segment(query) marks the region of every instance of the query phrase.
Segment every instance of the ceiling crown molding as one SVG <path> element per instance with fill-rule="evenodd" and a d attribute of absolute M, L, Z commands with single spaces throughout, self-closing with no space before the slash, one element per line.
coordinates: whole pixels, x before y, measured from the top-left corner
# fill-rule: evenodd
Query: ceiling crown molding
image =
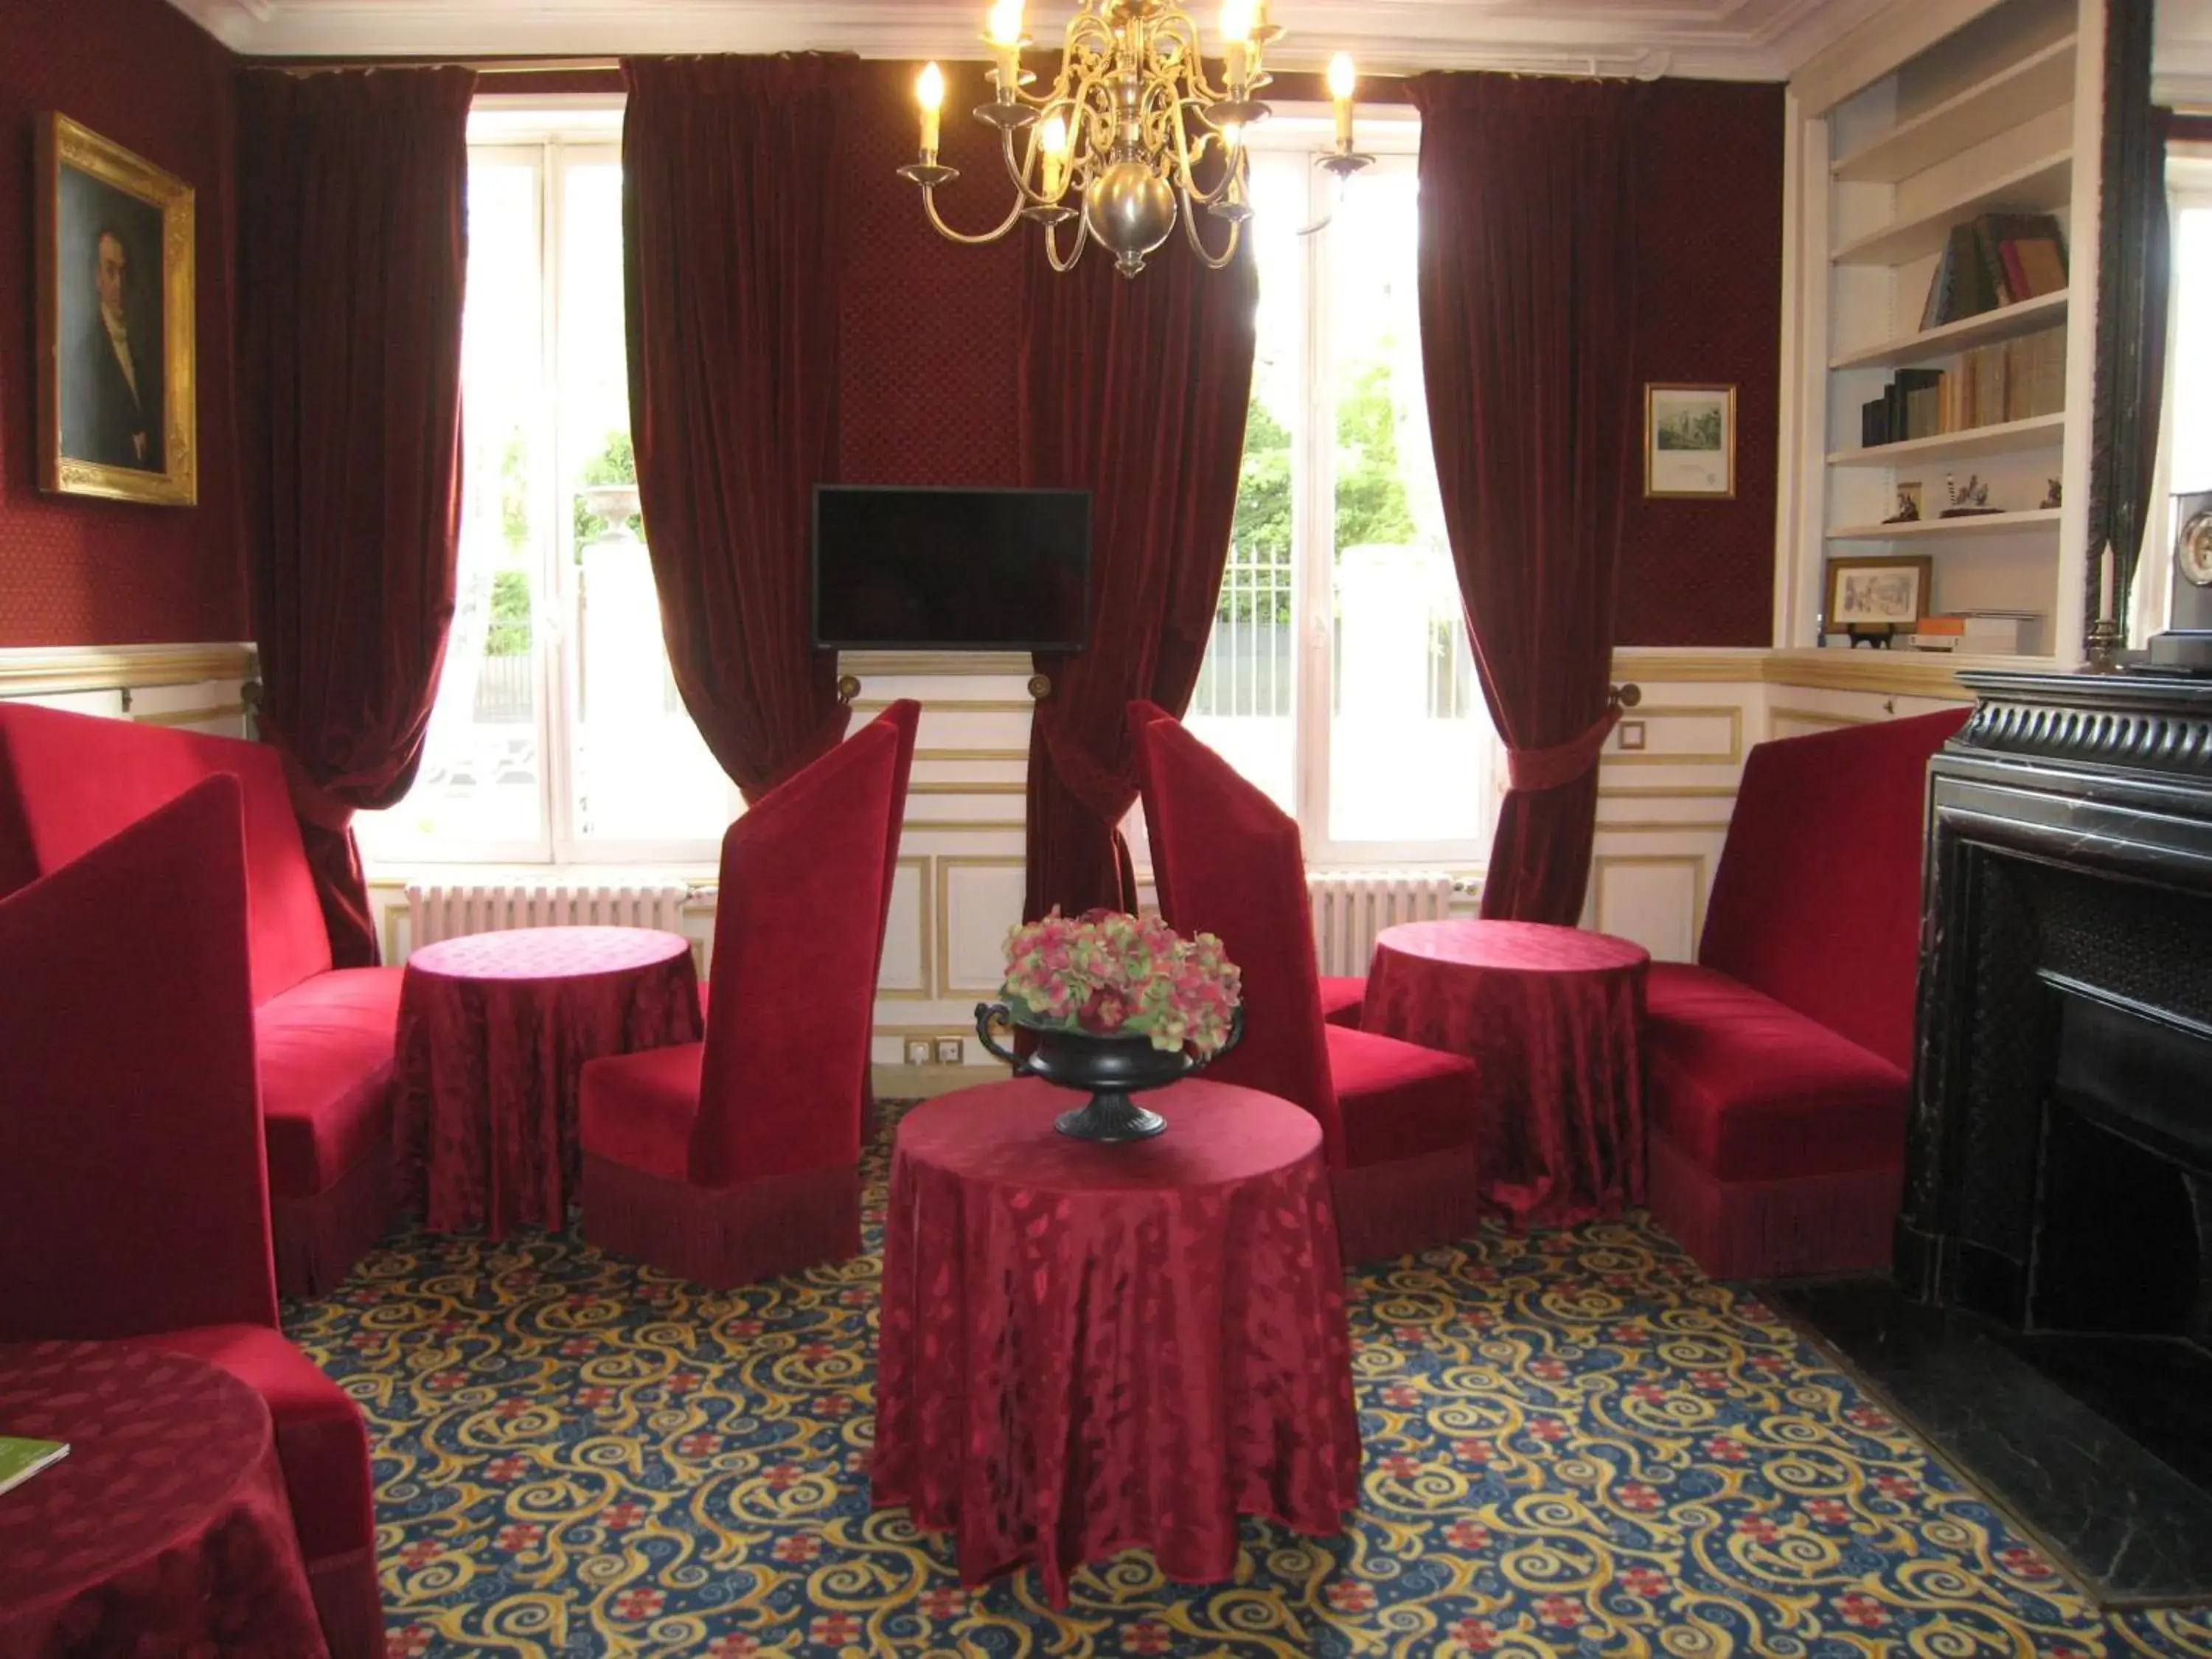
<path fill-rule="evenodd" d="M 884 58 L 979 57 L 981 0 L 825 0 L 800 6 L 786 0 L 170 0 L 226 45 L 245 55 L 275 58 L 592 56 L 629 53 L 833 50 Z M 1277 14 L 1291 31 L 1269 56 L 1282 69 L 1315 68 L 1339 47 L 1353 52 L 1366 71 L 1382 74 L 1456 68 L 1778 81 L 1881 8 L 1883 0 L 1282 0 Z M 1072 9 L 1065 1 L 1031 8 L 1031 33 L 1048 44 Z"/>

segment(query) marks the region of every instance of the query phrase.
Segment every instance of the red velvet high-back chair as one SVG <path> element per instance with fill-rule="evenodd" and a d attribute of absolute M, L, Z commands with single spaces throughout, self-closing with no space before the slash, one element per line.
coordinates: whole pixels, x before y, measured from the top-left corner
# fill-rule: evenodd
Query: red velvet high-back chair
<path fill-rule="evenodd" d="M 919 706 L 904 702 L 753 804 L 725 836 L 704 1041 L 591 1061 L 581 1074 L 583 1232 L 594 1245 L 720 1288 L 857 1255 L 860 1248 L 859 1163 L 875 990 Z"/>
<path fill-rule="evenodd" d="M 1750 751 L 1713 884 L 1696 963 L 1653 963 L 1647 985 L 1645 1056 L 1650 1122 L 1648 1202 L 1652 1215 L 1714 1277 L 1756 1279 L 1886 1268 L 1902 1184 L 1911 1090 L 1929 760 L 1967 719 L 1964 708 L 1769 741 Z"/>
<path fill-rule="evenodd" d="M 268 1182 L 257 1073 L 241 789 L 234 776 L 208 778 L 0 901 L 0 955 L 10 980 L 0 1011 L 0 1339 L 130 1340 L 210 1359 L 255 1388 L 269 1405 L 293 1516 L 326 1639 L 337 1659 L 383 1653 L 367 1428 L 355 1403 L 279 1333 Z"/>
<path fill-rule="evenodd" d="M 1467 1059 L 1331 1023 L 1324 1017 L 1297 825 L 1220 757 L 1155 705 L 1136 702 L 1128 708 L 1162 915 L 1180 933 L 1212 932 L 1243 971 L 1246 1036 L 1239 1048 L 1209 1067 L 1209 1077 L 1269 1092 L 1302 1106 L 1320 1121 L 1346 1259 L 1370 1260 L 1448 1243 L 1471 1233 L 1478 1219 L 1472 1065 Z"/>

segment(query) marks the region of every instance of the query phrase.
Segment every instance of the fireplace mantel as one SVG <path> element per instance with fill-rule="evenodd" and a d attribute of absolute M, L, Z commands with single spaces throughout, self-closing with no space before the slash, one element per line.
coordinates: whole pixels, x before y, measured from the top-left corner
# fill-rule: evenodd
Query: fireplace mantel
<path fill-rule="evenodd" d="M 2212 1022 L 2212 684 L 2128 675 L 1991 673 L 1962 674 L 1979 700 L 1969 723 L 1932 763 L 1917 1061 L 1905 1192 L 1897 1243 L 1897 1282 L 1909 1296 L 1992 1316 L 2016 1330 L 2038 1328 L 2039 1280 L 2049 1277 L 2041 1205 L 2051 1116 L 2064 995 L 2076 992 L 2166 1028 Z"/>

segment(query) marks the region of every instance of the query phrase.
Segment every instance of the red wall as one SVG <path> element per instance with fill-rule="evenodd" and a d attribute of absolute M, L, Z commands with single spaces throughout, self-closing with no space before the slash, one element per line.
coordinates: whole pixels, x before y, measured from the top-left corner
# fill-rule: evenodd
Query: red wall
<path fill-rule="evenodd" d="M 1646 500 L 1638 457 L 1620 569 L 1618 642 L 1632 646 L 1765 647 L 1771 642 L 1781 308 L 1784 104 L 1780 86 L 1666 79 L 1652 85 L 1646 137 L 1638 154 L 1636 190 L 1640 207 L 1638 401 L 1644 381 L 1735 382 L 1737 386 L 1736 494 L 1732 501 Z"/>
<path fill-rule="evenodd" d="M 222 641 L 244 638 L 248 625 L 239 538 L 232 418 L 229 251 L 232 233 L 230 53 L 162 0 L 0 0 L 0 647 Z M 36 486 L 31 185 L 33 116 L 58 109 L 195 186 L 198 227 L 199 505 L 191 508 L 154 507 L 40 494 Z"/>
<path fill-rule="evenodd" d="M 918 133 L 912 87 L 918 64 L 872 62 L 863 66 L 867 89 L 847 111 L 844 210 L 848 228 L 841 347 L 841 465 L 845 483 L 985 487 L 1018 483 L 1016 377 L 1024 239 L 1040 234 L 1025 224 L 997 245 L 969 247 L 945 240 L 927 222 L 919 190 L 895 173 L 915 158 Z M 980 233 L 1002 216 L 1012 193 L 993 133 L 966 112 L 988 95 L 983 65 L 948 64 L 941 160 L 963 170 L 961 180 L 937 192 L 941 213 L 957 230 Z"/>

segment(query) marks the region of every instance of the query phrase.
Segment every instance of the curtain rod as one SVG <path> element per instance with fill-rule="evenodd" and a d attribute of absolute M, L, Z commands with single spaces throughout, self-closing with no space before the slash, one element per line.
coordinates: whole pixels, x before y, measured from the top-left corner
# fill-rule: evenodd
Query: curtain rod
<path fill-rule="evenodd" d="M 465 68 L 482 76 L 611 72 L 620 70 L 621 60 L 613 57 L 551 58 L 531 59 L 453 59 L 429 58 L 392 58 L 368 59 L 260 59 L 253 66 L 272 69 L 303 77 L 320 73 L 403 68 Z"/>

